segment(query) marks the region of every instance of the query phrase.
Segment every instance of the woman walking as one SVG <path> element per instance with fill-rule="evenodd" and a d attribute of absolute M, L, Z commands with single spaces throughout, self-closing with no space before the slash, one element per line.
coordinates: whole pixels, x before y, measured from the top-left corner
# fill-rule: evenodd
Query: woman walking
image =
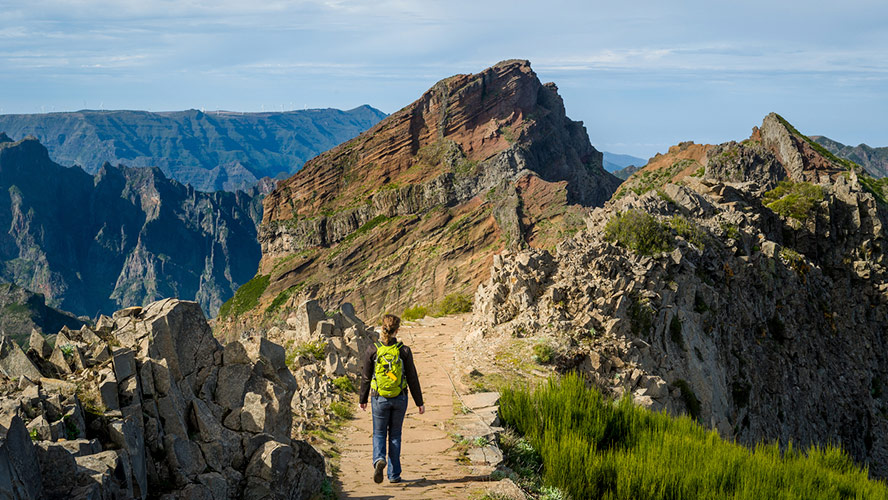
<path fill-rule="evenodd" d="M 400 325 L 400 319 L 396 316 L 388 314 L 383 317 L 381 338 L 363 354 L 362 379 L 360 395 L 360 408 L 366 411 L 368 395 L 371 403 L 373 423 L 373 454 L 374 482 L 381 483 L 383 479 L 383 470 L 387 468 L 388 479 L 392 483 L 401 482 L 401 469 L 400 458 L 402 427 L 408 403 L 407 393 L 411 393 L 420 414 L 425 413 L 421 390 L 411 349 L 397 341 L 396 334 Z M 388 444 L 388 460 L 386 460 L 386 444 Z"/>

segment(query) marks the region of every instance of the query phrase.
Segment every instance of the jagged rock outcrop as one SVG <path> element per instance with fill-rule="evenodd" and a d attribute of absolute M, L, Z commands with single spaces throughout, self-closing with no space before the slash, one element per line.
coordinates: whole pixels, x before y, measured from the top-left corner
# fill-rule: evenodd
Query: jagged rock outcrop
<path fill-rule="evenodd" d="M 318 492 L 325 477 L 324 458 L 305 442 L 290 440 L 293 427 L 291 408 L 296 391 L 301 388 L 285 364 L 285 349 L 260 336 L 247 337 L 222 346 L 214 337 L 197 303 L 167 299 L 145 306 L 118 311 L 112 319 L 103 315 L 94 331 L 85 327 L 78 331 L 64 330 L 57 335 L 53 354 L 63 366 L 38 378 L 23 373 L 0 382 L 0 433 L 6 436 L 0 445 L 0 490 L 13 499 L 60 498 L 72 499 L 195 498 L 308 499 Z"/>
<path fill-rule="evenodd" d="M 93 176 L 76 167 L 66 168 L 51 161 L 45 148 L 34 138 L 0 143 L 0 227 L 6 228 L 0 234 L 0 278 L 43 295 L 49 305 L 90 317 L 126 306 L 141 305 L 169 295 L 198 301 L 208 315 L 215 315 L 220 305 L 253 276 L 261 253 L 256 238 L 256 208 L 261 197 L 239 192 L 203 193 L 165 178 L 159 169 L 116 167 L 106 164 Z"/>
<path fill-rule="evenodd" d="M 592 147 L 582 124 L 568 119 L 555 84 L 541 84 L 526 61 L 505 61 L 476 75 L 457 75 L 441 81 L 416 101 L 357 137 L 309 161 L 299 173 L 281 183 L 264 201 L 265 213 L 259 236 L 264 252 L 258 275 L 268 279 L 253 313 L 272 312 L 281 304 L 296 304 L 311 296 L 328 306 L 345 302 L 353 302 L 363 316 L 372 317 L 384 310 L 399 310 L 413 304 L 433 302 L 448 293 L 473 289 L 486 275 L 489 260 L 495 249 L 550 245 L 562 236 L 558 232 L 578 229 L 584 207 L 603 204 L 620 182 L 601 168 L 601 153 Z"/>
<path fill-rule="evenodd" d="M 589 215 L 587 229 L 560 244 L 555 253 L 539 250 L 496 256 L 490 280 L 479 288 L 475 298 L 474 333 L 466 350 L 497 334 L 545 340 L 558 347 L 560 369 L 578 368 L 611 395 L 630 394 L 638 404 L 677 413 L 688 412 L 726 436 L 752 446 L 762 440 L 792 441 L 794 447 L 837 442 L 878 476 L 888 476 L 888 397 L 885 392 L 888 315 L 888 281 L 884 226 L 888 212 L 843 164 L 818 154 L 803 137 L 776 115 L 770 115 L 749 141 L 706 147 L 699 165 L 679 164 L 669 176 L 652 183 L 654 172 L 648 174 L 648 190 L 633 190 Z M 617 238 L 616 214 L 635 213 L 636 226 L 620 226 L 621 231 L 667 242 L 667 247 L 645 256 Z M 782 179 L 818 182 L 778 204 L 765 192 Z M 811 202 L 786 207 L 806 196 Z"/>
<path fill-rule="evenodd" d="M 349 303 L 342 304 L 337 310 L 328 315 L 314 299 L 302 303 L 291 310 L 284 326 L 270 328 L 262 334 L 270 341 L 284 346 L 290 369 L 297 382 L 297 395 L 293 398 L 291 409 L 299 421 L 295 428 L 295 435 L 301 435 L 319 420 L 325 423 L 333 418 L 328 409 L 331 403 L 341 399 L 343 391 L 334 385 L 333 380 L 347 378 L 353 385 L 361 379 L 361 355 L 380 337 L 374 328 L 367 325 L 356 314 L 353 306 Z"/>
<path fill-rule="evenodd" d="M 205 112 L 196 110 L 156 113 L 144 111 L 103 111 L 87 110 L 61 113 L 0 115 L 0 129 L 13 137 L 35 136 L 48 148 L 50 157 L 62 165 L 80 165 L 87 173 L 96 174 L 104 163 L 123 164 L 132 167 L 158 167 L 169 178 L 207 192 L 221 190 L 233 191 L 247 189 L 262 181 L 263 177 L 280 178 L 281 174 L 292 175 L 310 158 L 355 136 L 384 118 L 385 113 L 365 105 L 351 110 L 317 109 L 281 112 L 246 113 L 218 111 Z"/>

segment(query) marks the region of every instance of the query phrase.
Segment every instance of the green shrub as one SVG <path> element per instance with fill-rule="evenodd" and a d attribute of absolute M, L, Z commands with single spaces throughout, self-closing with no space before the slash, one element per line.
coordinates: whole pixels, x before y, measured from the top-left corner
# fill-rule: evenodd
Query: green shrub
<path fill-rule="evenodd" d="M 805 182 L 781 181 L 776 188 L 766 193 L 763 199 L 764 205 L 780 215 L 800 221 L 804 221 L 812 214 L 814 206 L 824 200 L 824 191 L 821 186 Z"/>
<path fill-rule="evenodd" d="M 542 364 L 547 364 L 552 362 L 554 358 L 555 350 L 549 345 L 544 343 L 540 343 L 533 346 L 534 359 L 537 363 Z"/>
<path fill-rule="evenodd" d="M 542 470 L 544 482 L 575 499 L 606 498 L 615 500 L 706 499 L 739 499 L 786 498 L 809 499 L 858 498 L 886 498 L 888 490 L 883 482 L 869 480 L 867 469 L 858 467 L 840 448 L 813 446 L 803 453 L 789 445 L 782 450 L 777 444 L 761 444 L 752 449 L 721 439 L 717 433 L 686 417 L 676 418 L 634 406 L 630 396 L 612 404 L 577 375 L 569 374 L 558 380 L 552 379 L 534 390 L 527 387 L 504 389 L 500 400 L 500 417 L 522 437 L 500 436 L 507 465 L 518 473 Z M 519 443 L 533 452 L 523 468 L 515 458 Z"/>
<path fill-rule="evenodd" d="M 344 401 L 335 401 L 330 404 L 330 409 L 334 415 L 342 419 L 351 419 L 354 415 L 354 409 L 351 403 Z"/>
<path fill-rule="evenodd" d="M 445 296 L 436 306 L 435 316 L 445 316 L 455 314 L 467 313 L 472 311 L 472 298 L 464 294 L 455 293 Z"/>
<path fill-rule="evenodd" d="M 218 318 L 225 318 L 231 316 L 236 317 L 257 306 L 259 302 L 259 299 L 264 292 L 270 281 L 270 275 L 258 275 L 237 289 L 233 297 L 224 303 L 220 308 Z"/>
<path fill-rule="evenodd" d="M 528 440 L 521 436 L 516 435 L 512 430 L 508 429 L 499 436 L 499 446 L 503 452 L 506 464 L 510 468 L 516 472 L 521 478 L 530 478 L 537 474 L 542 465 L 542 458 L 539 453 Z"/>
<path fill-rule="evenodd" d="M 62 417 L 65 425 L 65 435 L 67 440 L 74 440 L 78 438 L 80 434 L 80 430 L 72 418 L 66 417 Z"/>
<path fill-rule="evenodd" d="M 298 357 L 304 357 L 320 361 L 324 360 L 326 358 L 325 345 L 322 341 L 310 341 L 308 342 L 303 342 L 297 345 L 293 348 L 292 355 L 293 360 Z"/>
<path fill-rule="evenodd" d="M 73 356 L 74 352 L 75 346 L 71 344 L 65 344 L 59 346 L 59 349 L 62 353 L 65 358 L 69 359 Z"/>
<path fill-rule="evenodd" d="M 637 210 L 629 210 L 622 213 L 617 214 L 609 220 L 605 227 L 604 239 L 629 249 L 640 255 L 649 255 L 672 250 L 674 243 L 669 229 L 648 213 Z"/>
<path fill-rule="evenodd" d="M 38 431 L 35 427 L 29 431 L 30 440 L 35 441 L 39 440 Z"/>
<path fill-rule="evenodd" d="M 468 295 L 459 293 L 453 293 L 447 295 L 440 301 L 429 306 L 423 306 L 419 305 L 407 308 L 402 312 L 401 319 L 407 321 L 413 321 L 424 317 L 430 315 L 434 317 L 439 317 L 457 314 L 467 313 L 472 311 L 472 297 Z"/>
<path fill-rule="evenodd" d="M 423 318 L 429 314 L 428 307 L 424 306 L 414 306 L 408 308 L 404 310 L 400 318 L 405 321 L 414 321 Z"/>
<path fill-rule="evenodd" d="M 737 225 L 733 224 L 726 223 L 722 223 L 720 226 L 725 233 L 725 237 L 732 239 L 738 239 L 740 234 L 739 228 Z"/>
<path fill-rule="evenodd" d="M 334 386 L 341 392 L 346 393 L 352 393 L 357 391 L 354 384 L 350 378 L 346 376 L 342 376 L 334 379 L 333 382 Z"/>
<path fill-rule="evenodd" d="M 690 243 L 700 249 L 704 249 L 709 235 L 699 226 L 681 215 L 677 215 L 669 218 L 669 224 L 676 232 L 680 236 Z"/>

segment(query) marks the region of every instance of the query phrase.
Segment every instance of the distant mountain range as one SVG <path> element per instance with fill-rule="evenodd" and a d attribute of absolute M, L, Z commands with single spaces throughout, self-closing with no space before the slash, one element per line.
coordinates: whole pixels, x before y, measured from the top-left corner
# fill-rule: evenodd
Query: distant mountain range
<path fill-rule="evenodd" d="M 624 169 L 629 166 L 640 167 L 644 166 L 647 162 L 647 160 L 634 156 L 623 154 L 612 153 L 603 151 L 603 166 L 606 171 L 613 173 Z"/>
<path fill-rule="evenodd" d="M 857 146 L 848 146 L 824 136 L 810 136 L 813 140 L 837 156 L 853 161 L 863 167 L 867 172 L 876 177 L 888 177 L 888 147 L 878 147 L 874 148 L 865 144 L 861 144 Z"/>
<path fill-rule="evenodd" d="M 0 131 L 18 140 L 32 134 L 46 147 L 52 160 L 63 165 L 80 165 L 87 173 L 96 174 L 105 162 L 133 167 L 159 167 L 167 177 L 192 186 L 199 191 L 234 190 L 250 187 L 263 177 L 287 177 L 300 169 L 305 161 L 359 134 L 385 117 L 385 113 L 366 105 L 351 110 L 323 109 L 265 113 L 203 112 L 196 110 L 157 113 L 144 111 L 83 111 L 45 114 L 0 115 Z"/>
<path fill-rule="evenodd" d="M 261 216 L 261 196 L 274 186 L 269 182 L 261 183 L 251 191 L 203 193 L 165 177 L 160 169 L 116 167 L 105 163 L 94 176 L 77 167 L 66 168 L 50 160 L 47 149 L 33 138 L 15 142 L 0 132 L 0 281 L 10 282 L 43 295 L 48 305 L 91 317 L 127 306 L 141 305 L 166 296 L 198 301 L 208 315 L 215 314 L 222 302 L 254 275 L 261 254 L 255 230 Z"/>

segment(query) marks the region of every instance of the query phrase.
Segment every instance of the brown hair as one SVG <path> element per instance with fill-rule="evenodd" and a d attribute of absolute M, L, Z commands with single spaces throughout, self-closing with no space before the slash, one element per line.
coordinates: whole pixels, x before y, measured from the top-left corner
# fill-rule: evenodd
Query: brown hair
<path fill-rule="evenodd" d="M 391 314 L 386 314 L 382 320 L 382 332 L 381 339 L 385 344 L 395 338 L 395 335 L 399 328 L 400 324 L 400 318 Z"/>

